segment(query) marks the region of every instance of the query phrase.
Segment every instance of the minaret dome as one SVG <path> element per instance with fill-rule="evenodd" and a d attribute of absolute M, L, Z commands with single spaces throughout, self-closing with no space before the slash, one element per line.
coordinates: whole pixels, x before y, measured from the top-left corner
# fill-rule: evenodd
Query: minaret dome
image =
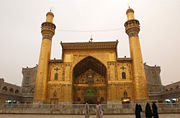
<path fill-rule="evenodd" d="M 134 18 L 134 10 L 133 9 L 129 7 L 127 11 L 126 12 L 128 21 L 129 20 L 133 20 Z"/>
<path fill-rule="evenodd" d="M 46 16 L 46 22 L 50 22 L 53 23 L 53 19 L 54 15 L 51 11 L 47 13 Z"/>

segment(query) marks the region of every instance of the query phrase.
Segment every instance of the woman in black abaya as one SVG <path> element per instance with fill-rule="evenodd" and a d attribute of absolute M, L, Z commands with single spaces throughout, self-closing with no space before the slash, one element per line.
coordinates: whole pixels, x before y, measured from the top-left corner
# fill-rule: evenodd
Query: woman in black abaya
<path fill-rule="evenodd" d="M 158 114 L 158 110 L 156 104 L 154 103 L 152 104 L 153 114 L 154 118 L 159 118 Z"/>
<path fill-rule="evenodd" d="M 136 118 L 141 118 L 140 115 L 140 109 L 138 104 L 136 104 L 135 110 L 135 114 Z"/>
<path fill-rule="evenodd" d="M 146 118 L 152 118 L 153 114 L 149 103 L 147 103 L 146 106 L 145 110 L 145 114 Z"/>

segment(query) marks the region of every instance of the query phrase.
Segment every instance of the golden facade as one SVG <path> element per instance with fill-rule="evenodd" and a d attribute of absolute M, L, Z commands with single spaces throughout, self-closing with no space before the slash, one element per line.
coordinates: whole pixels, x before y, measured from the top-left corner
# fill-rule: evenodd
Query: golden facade
<path fill-rule="evenodd" d="M 146 81 L 140 46 L 138 35 L 140 29 L 138 20 L 134 19 L 134 12 L 130 7 L 126 13 L 129 20 L 125 23 L 126 33 L 129 35 L 130 49 L 131 58 L 117 58 L 117 47 L 118 41 L 104 42 L 94 42 L 66 43 L 61 42 L 62 50 L 62 60 L 50 60 L 51 44 L 52 38 L 55 32 L 55 26 L 53 23 L 53 18 L 54 16 L 52 12 L 48 12 L 46 21 L 42 25 L 42 34 L 43 36 L 38 68 L 36 80 L 36 84 L 34 98 L 34 103 L 51 103 L 55 104 L 60 103 L 84 103 L 86 100 L 90 103 L 95 103 L 98 101 L 105 103 L 117 103 L 127 98 L 131 100 L 148 100 L 148 95 L 147 90 Z"/>

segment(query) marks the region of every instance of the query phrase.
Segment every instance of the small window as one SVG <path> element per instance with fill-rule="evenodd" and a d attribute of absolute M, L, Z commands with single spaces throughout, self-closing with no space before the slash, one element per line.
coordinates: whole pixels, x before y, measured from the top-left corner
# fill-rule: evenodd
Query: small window
<path fill-rule="evenodd" d="M 128 97 L 127 91 L 124 91 L 124 97 Z"/>
<path fill-rule="evenodd" d="M 25 93 L 25 88 L 22 88 L 22 93 Z"/>
<path fill-rule="evenodd" d="M 58 80 L 58 73 L 55 73 L 55 75 L 54 80 Z"/>
<path fill-rule="evenodd" d="M 122 72 L 122 79 L 126 79 L 126 73 L 124 72 Z"/>
<path fill-rule="evenodd" d="M 25 77 L 25 83 L 28 84 L 30 80 L 30 77 Z"/>
<path fill-rule="evenodd" d="M 57 95 L 56 90 L 53 94 L 53 97 L 57 97 Z"/>

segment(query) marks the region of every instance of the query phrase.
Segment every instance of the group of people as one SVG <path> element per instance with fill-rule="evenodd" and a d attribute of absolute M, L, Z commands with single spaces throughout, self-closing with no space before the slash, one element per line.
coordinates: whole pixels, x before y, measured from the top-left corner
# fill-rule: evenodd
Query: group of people
<path fill-rule="evenodd" d="M 159 118 L 158 114 L 158 110 L 156 105 L 154 102 L 152 105 L 152 110 L 150 105 L 151 104 L 147 103 L 145 109 L 145 117 L 148 118 L 153 118 L 151 117 L 155 118 Z M 135 111 L 136 118 L 144 118 L 144 114 L 142 108 L 140 104 L 136 104 Z"/>
<path fill-rule="evenodd" d="M 145 109 L 145 117 L 148 118 L 153 118 L 151 117 L 155 118 L 159 118 L 158 114 L 158 110 L 156 105 L 154 102 L 152 105 L 152 110 L 150 105 L 151 104 L 147 103 Z M 135 109 L 135 114 L 136 118 L 144 118 L 144 113 L 140 104 L 136 104 Z M 96 118 L 103 118 L 103 111 L 102 106 L 99 101 L 98 103 L 97 101 L 96 108 Z M 85 112 L 85 118 L 89 118 L 89 114 L 90 110 L 88 102 L 86 102 L 85 107 L 86 111 Z"/>
<path fill-rule="evenodd" d="M 103 111 L 102 106 L 99 101 L 98 103 L 97 101 L 96 108 L 96 118 L 103 118 Z M 86 102 L 85 107 L 86 111 L 85 112 L 85 118 L 89 118 L 89 111 L 90 113 L 89 108 L 88 102 Z"/>

